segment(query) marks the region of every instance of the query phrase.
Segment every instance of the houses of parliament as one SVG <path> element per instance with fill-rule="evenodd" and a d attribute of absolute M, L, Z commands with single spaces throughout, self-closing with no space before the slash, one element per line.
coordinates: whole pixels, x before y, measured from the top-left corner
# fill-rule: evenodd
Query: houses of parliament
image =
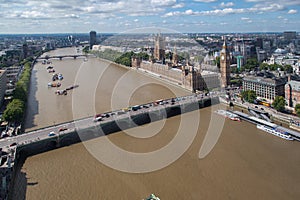
<path fill-rule="evenodd" d="M 171 55 L 170 61 L 165 62 L 165 42 L 163 37 L 159 33 L 155 37 L 154 46 L 154 50 L 151 57 L 153 58 L 148 61 L 144 60 L 138 57 L 132 57 L 132 67 L 138 70 L 142 70 L 153 73 L 157 75 L 161 78 L 170 81 L 179 85 L 180 86 L 193 92 L 213 89 L 214 88 L 225 88 L 229 86 L 230 80 L 230 54 L 227 47 L 225 39 L 220 55 L 220 73 L 210 71 L 202 70 L 200 66 L 200 68 L 196 68 L 187 61 L 183 64 L 179 64 L 179 57 L 175 47 Z"/>

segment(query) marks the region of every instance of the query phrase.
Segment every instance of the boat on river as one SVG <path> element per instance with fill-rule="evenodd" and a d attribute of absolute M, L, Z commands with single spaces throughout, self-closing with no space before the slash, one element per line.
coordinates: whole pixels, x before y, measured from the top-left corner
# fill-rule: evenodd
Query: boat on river
<path fill-rule="evenodd" d="M 278 130 L 280 129 L 275 129 L 271 127 L 269 127 L 265 125 L 263 125 L 257 124 L 257 128 L 271 134 L 286 140 L 294 140 L 292 136 L 291 138 L 291 135 L 288 134 L 283 131 Z"/>
<path fill-rule="evenodd" d="M 60 87 L 61 85 L 61 83 L 59 82 L 49 82 L 48 85 L 48 87 Z"/>
<path fill-rule="evenodd" d="M 66 90 L 71 90 L 75 88 L 79 87 L 79 85 L 73 85 L 68 87 L 67 86 Z"/>
<path fill-rule="evenodd" d="M 229 111 L 225 110 L 219 110 L 215 111 L 215 112 L 220 115 L 225 117 L 234 121 L 241 121 L 240 117 L 237 115 Z"/>

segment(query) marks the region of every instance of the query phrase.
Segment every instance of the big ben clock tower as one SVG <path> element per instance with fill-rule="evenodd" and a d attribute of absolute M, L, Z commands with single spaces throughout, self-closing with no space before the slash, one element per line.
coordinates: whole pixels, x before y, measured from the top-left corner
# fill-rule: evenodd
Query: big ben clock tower
<path fill-rule="evenodd" d="M 221 81 L 221 88 L 225 88 L 229 86 L 230 84 L 230 54 L 227 48 L 226 40 L 224 37 L 224 41 L 222 49 L 220 55 L 220 63 Z"/>

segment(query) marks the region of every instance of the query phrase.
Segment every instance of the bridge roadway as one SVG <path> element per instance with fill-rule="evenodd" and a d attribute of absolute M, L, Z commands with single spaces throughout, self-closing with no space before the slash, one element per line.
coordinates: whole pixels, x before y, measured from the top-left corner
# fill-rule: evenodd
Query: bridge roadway
<path fill-rule="evenodd" d="M 139 114 L 149 112 L 158 111 L 168 107 L 171 107 L 181 105 L 188 103 L 198 102 L 199 100 L 203 100 L 208 99 L 219 96 L 218 94 L 212 94 L 209 96 L 205 96 L 202 94 L 195 94 L 186 96 L 174 98 L 175 100 L 174 104 L 172 104 L 171 99 L 162 100 L 165 102 L 163 105 L 157 104 L 159 105 L 154 106 L 152 102 L 151 103 L 143 104 L 141 108 L 135 111 L 131 110 L 127 111 L 122 114 L 118 114 L 118 112 L 123 110 L 118 110 L 110 112 L 104 113 L 102 114 L 109 114 L 109 117 L 103 117 L 101 121 L 97 122 L 94 122 L 94 116 L 92 116 L 85 118 L 73 121 L 60 124 L 47 127 L 35 130 L 19 135 L 11 137 L 4 138 L 0 140 L 0 147 L 4 149 L 8 149 L 12 143 L 17 143 L 17 146 L 29 145 L 31 143 L 41 140 L 52 138 L 57 138 L 62 137 L 67 134 L 76 131 L 82 130 L 99 125 L 106 122 L 112 121 L 116 121 L 124 119 L 128 119 L 128 117 L 132 117 Z M 59 129 L 65 127 L 68 129 L 60 132 L 59 133 Z M 53 131 L 56 135 L 54 136 L 49 136 L 49 133 Z"/>
<path fill-rule="evenodd" d="M 72 55 L 66 55 L 52 56 L 47 56 L 36 58 L 40 60 L 40 59 L 44 59 L 49 60 L 47 59 L 57 58 L 61 59 L 67 57 L 73 57 L 75 59 L 78 57 L 86 57 L 89 55 L 85 54 L 76 54 Z"/>

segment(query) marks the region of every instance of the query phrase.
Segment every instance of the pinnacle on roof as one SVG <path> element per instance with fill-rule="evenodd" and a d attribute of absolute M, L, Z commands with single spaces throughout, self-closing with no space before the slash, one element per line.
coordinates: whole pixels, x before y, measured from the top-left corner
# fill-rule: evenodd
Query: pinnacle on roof
<path fill-rule="evenodd" d="M 223 48 L 226 48 L 227 47 L 226 38 L 224 35 L 224 39 Z"/>

